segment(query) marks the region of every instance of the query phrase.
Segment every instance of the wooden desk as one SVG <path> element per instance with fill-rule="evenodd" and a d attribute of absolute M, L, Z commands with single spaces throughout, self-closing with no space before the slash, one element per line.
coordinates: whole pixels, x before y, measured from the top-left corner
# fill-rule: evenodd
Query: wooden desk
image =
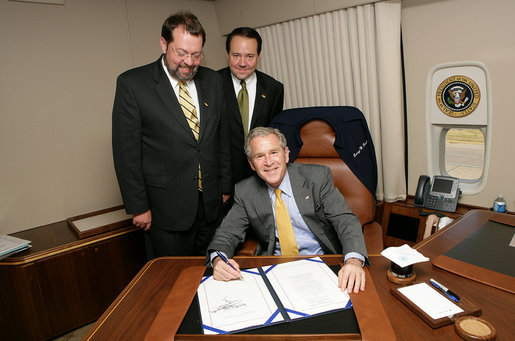
<path fill-rule="evenodd" d="M 89 331 L 84 340 L 108 340 L 112 339 L 135 340 L 143 340 L 153 321 L 176 280 L 181 269 L 190 266 L 203 264 L 204 259 L 200 257 L 172 257 L 153 260 L 145 266 Z M 491 322 L 497 330 L 497 340 L 511 340 L 515 334 L 515 326 L 513 322 L 513 308 L 515 304 L 515 295 L 482 284 L 433 267 L 429 262 L 414 265 L 417 276 L 416 282 L 426 281 L 430 278 L 434 278 L 444 283 L 448 283 L 451 288 L 483 309 L 481 317 Z M 390 294 L 390 288 L 398 286 L 387 280 L 386 272 L 390 267 L 390 261 L 379 255 L 369 255 L 372 265 L 369 269 L 371 278 L 398 340 L 460 340 L 454 330 L 454 325 L 433 329 L 412 312 L 403 304 Z M 433 258 L 441 253 L 442 247 L 447 241 L 445 231 L 452 228 L 461 220 L 457 220 L 418 247 L 427 256 Z M 235 257 L 242 268 L 261 266 L 292 260 L 287 257 Z M 255 335 L 208 336 L 208 339 L 256 340 L 293 339 L 292 335 L 259 336 Z M 309 340 L 317 339 L 350 340 L 359 340 L 362 336 L 357 334 L 347 335 L 325 334 L 327 335 L 295 335 L 296 339 Z M 176 335 L 176 340 L 196 340 L 205 339 L 204 335 Z M 337 255 L 329 255 L 322 258 L 329 264 L 338 264 L 342 257 Z M 377 340 L 382 339 L 382 334 L 377 334 Z M 365 328 L 358 317 L 361 329 Z M 357 295 L 367 295 L 366 291 Z"/>

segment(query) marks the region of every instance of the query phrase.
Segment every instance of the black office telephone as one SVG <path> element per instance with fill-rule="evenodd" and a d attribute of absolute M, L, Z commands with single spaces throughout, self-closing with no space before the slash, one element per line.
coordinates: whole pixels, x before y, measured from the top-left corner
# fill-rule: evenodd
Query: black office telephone
<path fill-rule="evenodd" d="M 456 210 L 458 199 L 461 192 L 459 188 L 459 179 L 454 177 L 444 176 L 434 176 L 433 184 L 427 175 L 421 175 L 419 178 L 415 196 L 414 203 L 417 206 L 423 207 L 435 210 L 450 212 L 455 212 Z"/>

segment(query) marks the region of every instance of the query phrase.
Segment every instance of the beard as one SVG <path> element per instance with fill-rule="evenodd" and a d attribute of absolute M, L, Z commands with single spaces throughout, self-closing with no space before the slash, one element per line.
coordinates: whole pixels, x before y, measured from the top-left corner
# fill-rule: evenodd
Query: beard
<path fill-rule="evenodd" d="M 181 63 L 174 68 L 169 65 L 165 56 L 164 62 L 167 69 L 171 76 L 180 81 L 188 81 L 193 79 L 196 74 L 198 70 L 198 65 L 189 66 L 185 64 L 181 61 Z M 187 74 L 181 74 L 180 72 L 180 68 L 185 68 L 189 70 L 191 71 Z"/>

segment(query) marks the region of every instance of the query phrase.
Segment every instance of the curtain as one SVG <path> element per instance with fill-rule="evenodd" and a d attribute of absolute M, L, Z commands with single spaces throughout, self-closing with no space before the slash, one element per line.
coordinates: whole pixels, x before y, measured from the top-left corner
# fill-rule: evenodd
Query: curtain
<path fill-rule="evenodd" d="M 378 167 L 378 186 L 376 192 L 377 199 L 388 201 L 404 200 L 406 196 L 406 183 L 404 151 L 405 142 L 404 129 L 401 47 L 401 1 L 385 1 L 316 15 L 263 27 L 257 29 L 264 40 L 260 57 L 260 69 L 283 83 L 285 88 L 285 109 L 297 107 L 346 105 L 358 107 L 366 117 L 375 147 Z"/>

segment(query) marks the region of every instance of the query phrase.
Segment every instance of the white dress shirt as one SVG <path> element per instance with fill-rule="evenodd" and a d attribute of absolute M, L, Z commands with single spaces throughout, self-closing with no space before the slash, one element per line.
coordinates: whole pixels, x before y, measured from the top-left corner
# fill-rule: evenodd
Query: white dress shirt
<path fill-rule="evenodd" d="M 195 109 L 196 107 L 196 112 L 199 123 L 201 118 L 200 115 L 199 104 L 197 92 L 194 80 L 188 80 L 185 84 L 187 90 L 194 103 Z M 170 83 L 179 103 L 180 103 L 179 94 L 179 84 L 178 86 L 179 81 L 172 76 L 168 71 L 164 63 L 163 57 L 161 63 L 164 70 L 166 74 L 169 79 Z"/>

